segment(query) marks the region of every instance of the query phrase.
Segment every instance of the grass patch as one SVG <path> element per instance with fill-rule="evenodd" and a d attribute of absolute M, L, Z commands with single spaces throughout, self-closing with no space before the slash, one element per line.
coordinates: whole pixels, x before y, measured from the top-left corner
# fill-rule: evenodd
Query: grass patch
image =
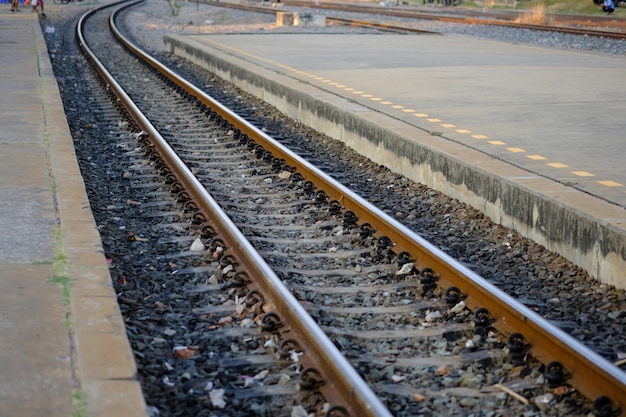
<path fill-rule="evenodd" d="M 543 25 L 551 25 L 551 19 L 547 12 L 545 5 L 541 3 L 534 6 L 526 12 L 520 15 L 514 22 L 524 24 Z"/>
<path fill-rule="evenodd" d="M 540 7 L 544 8 L 544 14 L 562 14 L 585 15 L 602 15 L 601 6 L 594 4 L 593 0 L 527 0 L 509 1 L 508 4 L 501 0 L 463 0 L 454 8 L 460 8 L 481 9 L 485 7 L 498 10 L 526 10 L 532 12 L 535 8 Z M 626 17 L 626 8 L 622 7 L 617 7 L 612 17 Z M 424 5 L 423 0 L 403 0 L 410 5 Z M 436 0 L 432 3 L 425 4 L 438 6 L 442 3 L 437 4 Z"/>
<path fill-rule="evenodd" d="M 55 275 L 51 280 L 61 288 L 64 301 L 65 305 L 69 305 L 70 301 L 71 289 L 71 278 L 66 275 Z"/>
<path fill-rule="evenodd" d="M 600 6 L 594 4 L 592 0 L 544 0 L 540 2 L 536 1 L 529 2 L 532 7 L 538 4 L 543 4 L 547 13 L 572 14 L 584 14 L 592 15 L 603 14 Z"/>
<path fill-rule="evenodd" d="M 74 406 L 74 410 L 71 417 L 87 417 L 87 412 L 85 402 L 85 398 L 84 393 L 80 390 L 74 390 L 72 394 L 72 401 Z"/>
<path fill-rule="evenodd" d="M 72 331 L 74 324 L 73 319 L 70 312 L 72 281 L 71 277 L 67 273 L 68 260 L 66 255 L 62 252 L 62 231 L 58 227 L 55 233 L 56 249 L 56 255 L 52 264 L 53 266 L 54 275 L 51 280 L 54 283 L 60 287 L 64 303 L 66 307 L 66 326 L 68 331 Z"/>
<path fill-rule="evenodd" d="M 168 5 L 170 9 L 171 16 L 175 17 L 179 15 L 181 9 L 184 5 L 184 1 L 182 0 L 165 0 L 165 1 Z"/>
<path fill-rule="evenodd" d="M 55 239 L 56 255 L 54 261 L 54 269 L 55 273 L 60 275 L 66 273 L 68 261 L 66 256 L 63 252 L 62 247 L 62 231 L 60 227 L 57 227 L 55 234 Z"/>

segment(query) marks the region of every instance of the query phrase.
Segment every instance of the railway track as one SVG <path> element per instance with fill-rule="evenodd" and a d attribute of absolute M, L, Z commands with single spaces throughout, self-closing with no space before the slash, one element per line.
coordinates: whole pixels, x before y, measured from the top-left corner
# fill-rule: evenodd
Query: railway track
<path fill-rule="evenodd" d="M 625 379 L 621 371 L 464 267 L 271 138 L 163 67 L 158 75 L 108 38 L 101 37 L 107 19 L 103 10 L 83 18 L 78 30 L 97 25 L 80 36 L 80 43 L 109 68 L 98 71 L 115 77 L 104 81 L 104 90 L 129 95 L 132 100 L 116 97 L 133 119 L 118 125 L 134 127 L 134 132 L 112 146 L 125 149 L 128 177 L 140 200 L 129 204 L 148 210 L 153 223 L 149 233 L 127 233 L 127 250 L 160 251 L 150 268 L 165 268 L 176 282 L 152 283 L 141 266 L 136 277 L 116 277 L 126 285 L 168 288 L 155 299 L 119 297 L 133 336 L 147 331 L 152 337 L 142 349 L 164 349 L 162 367 L 140 366 L 145 381 L 155 382 L 151 394 L 175 404 L 183 390 L 199 410 L 227 407 L 245 415 L 267 403 L 258 415 L 291 415 L 301 409 L 316 415 L 414 415 L 429 407 L 439 414 L 453 407 L 459 412 L 505 407 L 522 416 L 529 399 L 558 403 L 558 409 L 571 415 L 612 415 L 623 406 Z M 147 308 L 162 311 L 165 323 L 169 314 L 189 314 L 189 332 L 180 336 L 174 328 L 155 333 L 153 320 L 141 319 Z M 190 370 L 190 360 L 211 371 L 201 377 Z M 110 253 L 112 262 L 123 258 L 122 253 Z"/>
<path fill-rule="evenodd" d="M 531 24 L 518 21 L 506 14 L 504 18 L 492 17 L 461 16 L 450 13 L 431 13 L 395 8 L 343 3 L 324 2 L 319 4 L 307 1 L 288 0 L 280 3 L 286 6 L 300 8 L 317 9 L 371 15 L 369 20 L 342 18 L 330 15 L 326 17 L 328 24 L 340 24 L 359 27 L 366 27 L 399 33 L 416 33 L 420 31 L 405 22 L 383 22 L 377 17 L 371 16 L 388 16 L 418 21 L 423 20 L 431 20 L 459 24 L 496 26 L 588 36 L 604 37 L 614 39 L 626 39 L 626 24 L 622 22 L 609 23 L 615 30 L 600 30 L 589 27 L 590 22 L 585 22 L 578 18 L 561 16 L 556 19 L 554 24 Z M 259 6 L 254 3 L 247 3 L 206 0 L 197 0 L 199 3 L 264 13 L 274 14 L 278 12 L 285 12 L 281 9 Z M 600 25 L 607 24 L 601 21 L 594 20 L 595 24 Z M 518 13 L 515 18 L 520 18 Z M 425 30 L 420 32 L 429 33 Z"/>
<path fill-rule="evenodd" d="M 529 24 L 521 21 L 522 13 L 508 13 L 504 12 L 492 13 L 481 12 L 477 15 L 470 12 L 452 12 L 448 11 L 435 13 L 411 10 L 403 8 L 383 8 L 376 6 L 370 6 L 342 3 L 325 3 L 318 5 L 306 1 L 288 0 L 283 4 L 298 7 L 317 8 L 374 15 L 378 14 L 402 18 L 432 20 L 462 24 L 475 24 L 528 29 L 542 31 L 550 31 L 554 32 L 621 39 L 626 38 L 626 23 L 622 21 L 614 21 L 606 22 L 608 19 L 597 19 L 591 18 L 582 20 L 575 16 L 556 15 L 547 17 L 555 23 L 551 24 Z M 591 25 L 598 26 L 609 25 L 615 30 L 598 30 L 591 27 Z"/>

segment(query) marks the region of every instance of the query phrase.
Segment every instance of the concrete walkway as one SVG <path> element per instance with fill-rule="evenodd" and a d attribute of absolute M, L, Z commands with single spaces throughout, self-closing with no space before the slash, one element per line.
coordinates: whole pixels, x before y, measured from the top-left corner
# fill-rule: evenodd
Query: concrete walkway
<path fill-rule="evenodd" d="M 0 11 L 0 342 L 0 416 L 32 417 L 107 416 L 146 416 L 146 406 L 136 376 L 136 367 L 111 283 L 98 234 L 75 157 L 73 145 L 37 15 L 22 5 L 20 12 L 10 12 L 10 4 L 5 4 Z"/>

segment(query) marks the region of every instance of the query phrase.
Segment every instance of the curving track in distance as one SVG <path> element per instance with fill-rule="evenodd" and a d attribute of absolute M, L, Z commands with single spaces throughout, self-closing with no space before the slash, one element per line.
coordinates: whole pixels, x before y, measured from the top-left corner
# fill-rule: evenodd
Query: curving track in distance
<path fill-rule="evenodd" d="M 594 19 L 587 19 L 583 20 L 575 16 L 560 16 L 556 19 L 554 24 L 531 24 L 518 22 L 509 15 L 481 13 L 477 15 L 467 16 L 465 11 L 461 12 L 451 11 L 444 13 L 427 12 L 410 10 L 402 7 L 385 7 L 344 3 L 324 2 L 317 4 L 308 1 L 286 0 L 281 3 L 287 6 L 356 13 L 367 15 L 382 15 L 422 20 L 431 20 L 459 24 L 499 26 L 589 36 L 603 37 L 615 39 L 626 39 L 626 22 L 610 22 Z M 398 24 L 384 24 L 371 21 L 341 18 L 328 15 L 326 19 L 329 24 L 339 24 L 405 33 L 419 33 L 420 31 Z M 234 8 L 262 13 L 274 14 L 285 11 L 281 9 L 259 6 L 255 3 L 245 3 L 224 1 L 202 0 L 196 0 L 200 3 L 221 7 Z M 593 29 L 590 25 L 612 26 L 615 30 L 603 30 Z M 516 19 L 520 15 L 515 13 Z"/>

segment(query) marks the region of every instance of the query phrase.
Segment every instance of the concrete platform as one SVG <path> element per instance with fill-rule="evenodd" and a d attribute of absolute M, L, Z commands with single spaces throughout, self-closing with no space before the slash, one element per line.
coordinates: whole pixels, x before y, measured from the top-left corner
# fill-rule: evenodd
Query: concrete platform
<path fill-rule="evenodd" d="M 528 46 L 449 35 L 377 35 L 257 34 L 249 35 L 169 35 L 164 38 L 168 50 L 206 68 L 248 92 L 264 99 L 291 117 L 345 143 L 376 162 L 482 210 L 495 221 L 512 228 L 583 267 L 600 280 L 626 289 L 626 164 L 622 163 L 626 150 L 626 83 L 618 82 L 626 72 L 626 57 Z"/>
<path fill-rule="evenodd" d="M 136 368 L 104 257 L 99 235 L 91 212 L 74 152 L 74 147 L 37 15 L 31 12 L 29 7 L 21 7 L 21 12 L 11 13 L 8 3 L 0 11 L 0 199 L 0 369 L 0 416 L 39 417 L 67 417 L 71 415 L 97 417 L 124 416 L 147 416 L 146 407 L 136 375 Z"/>

